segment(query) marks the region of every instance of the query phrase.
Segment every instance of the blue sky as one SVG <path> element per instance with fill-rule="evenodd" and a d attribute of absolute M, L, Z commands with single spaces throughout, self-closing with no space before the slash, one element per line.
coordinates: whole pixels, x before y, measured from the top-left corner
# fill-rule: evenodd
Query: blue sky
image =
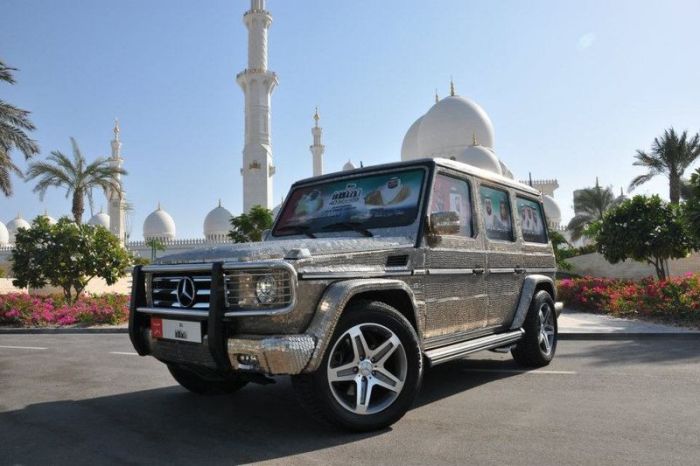
<path fill-rule="evenodd" d="M 327 171 L 339 169 L 349 158 L 369 164 L 399 160 L 402 139 L 410 124 L 432 105 L 434 89 L 446 96 L 453 75 L 457 92 L 478 102 L 489 114 L 495 126 L 497 153 L 519 178 L 558 178 L 561 188 L 555 193 L 567 220 L 571 216 L 572 190 L 594 184 L 595 177 L 617 191 L 641 171 L 632 166 L 635 149 L 646 149 L 665 127 L 700 131 L 699 2 L 579 1 L 446 1 L 392 0 L 378 1 L 267 0 L 274 19 L 270 32 L 270 67 L 281 81 L 272 98 L 272 139 L 277 174 L 274 181 L 275 198 L 281 198 L 294 180 L 311 175 L 312 112 L 318 104 L 324 133 Z M 235 214 L 241 211 L 241 152 L 243 145 L 243 96 L 234 78 L 246 65 L 246 31 L 241 19 L 250 1 L 212 0 L 201 2 L 178 0 L 67 1 L 3 0 L 0 27 L 0 58 L 18 69 L 16 86 L 0 86 L 0 97 L 31 112 L 43 156 L 56 149 L 70 153 L 69 136 L 75 137 L 88 158 L 108 155 L 114 116 L 120 118 L 128 200 L 133 204 L 132 239 L 140 239 L 143 220 L 160 202 L 176 220 L 179 238 L 201 237 L 203 217 L 219 200 Z M 47 210 L 53 217 L 68 214 L 71 206 L 61 190 L 50 190 L 43 204 L 24 181 L 15 180 L 15 196 L 0 201 L 0 219 L 6 223 L 20 210 L 27 219 Z M 658 178 L 638 191 L 667 195 L 666 179 Z M 98 195 L 97 210 L 105 202 Z"/>

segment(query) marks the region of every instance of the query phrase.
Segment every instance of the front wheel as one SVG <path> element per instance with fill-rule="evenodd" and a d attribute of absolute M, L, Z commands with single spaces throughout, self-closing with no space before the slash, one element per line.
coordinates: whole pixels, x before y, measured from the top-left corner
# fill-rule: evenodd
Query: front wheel
<path fill-rule="evenodd" d="M 248 382 L 235 376 L 227 378 L 206 378 L 195 372 L 177 365 L 169 364 L 168 369 L 175 380 L 183 387 L 191 392 L 201 395 L 216 395 L 233 393 L 244 387 Z"/>
<path fill-rule="evenodd" d="M 406 318 L 393 308 L 381 302 L 360 301 L 346 309 L 338 324 L 318 369 L 315 373 L 293 376 L 293 382 L 303 405 L 315 416 L 345 429 L 356 431 L 368 431 L 384 428 L 396 422 L 407 412 L 417 395 L 422 377 L 422 358 L 416 332 Z"/>
<path fill-rule="evenodd" d="M 556 350 L 558 333 L 558 326 L 554 303 L 550 294 L 546 291 L 539 291 L 533 298 L 523 326 L 525 334 L 512 351 L 512 356 L 518 364 L 527 367 L 542 367 L 548 365 L 553 358 Z"/>

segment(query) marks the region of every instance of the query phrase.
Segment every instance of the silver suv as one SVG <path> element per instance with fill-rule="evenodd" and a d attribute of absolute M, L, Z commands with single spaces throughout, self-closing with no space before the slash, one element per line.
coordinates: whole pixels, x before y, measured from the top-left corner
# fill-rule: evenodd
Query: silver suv
<path fill-rule="evenodd" d="M 295 182 L 264 242 L 203 249 L 164 257 L 156 264 L 135 268 L 129 328 L 132 343 L 140 355 L 151 355 L 166 364 L 178 384 L 197 394 L 232 393 L 250 382 L 269 383 L 272 376 L 291 375 L 301 400 L 316 417 L 351 430 L 364 431 L 386 427 L 401 418 L 411 406 L 419 390 L 424 368 L 482 350 L 510 351 L 517 362 L 530 368 L 549 364 L 556 351 L 559 306 L 555 306 L 555 264 L 540 193 L 526 185 L 451 160 L 427 159 L 364 168 Z"/>

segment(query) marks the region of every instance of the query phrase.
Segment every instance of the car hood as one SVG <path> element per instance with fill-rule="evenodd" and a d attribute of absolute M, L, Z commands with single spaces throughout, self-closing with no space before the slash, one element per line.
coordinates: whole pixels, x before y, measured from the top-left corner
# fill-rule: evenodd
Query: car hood
<path fill-rule="evenodd" d="M 251 243 L 245 243 L 194 249 L 189 251 L 167 255 L 156 260 L 154 264 L 169 264 L 192 263 L 223 261 L 230 262 L 243 262 L 292 258 L 302 258 L 332 254 L 337 254 L 383 250 L 403 246 L 409 246 L 413 244 L 413 240 L 407 237 L 387 237 L 385 238 L 334 238 L 277 240 Z"/>

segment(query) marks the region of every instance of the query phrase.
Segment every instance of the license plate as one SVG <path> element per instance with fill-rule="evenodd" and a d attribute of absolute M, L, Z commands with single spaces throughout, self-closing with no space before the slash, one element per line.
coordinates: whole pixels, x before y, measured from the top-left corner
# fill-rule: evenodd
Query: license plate
<path fill-rule="evenodd" d="M 151 322 L 151 333 L 153 338 L 166 339 L 198 343 L 202 343 L 201 322 L 182 321 L 152 317 Z"/>

